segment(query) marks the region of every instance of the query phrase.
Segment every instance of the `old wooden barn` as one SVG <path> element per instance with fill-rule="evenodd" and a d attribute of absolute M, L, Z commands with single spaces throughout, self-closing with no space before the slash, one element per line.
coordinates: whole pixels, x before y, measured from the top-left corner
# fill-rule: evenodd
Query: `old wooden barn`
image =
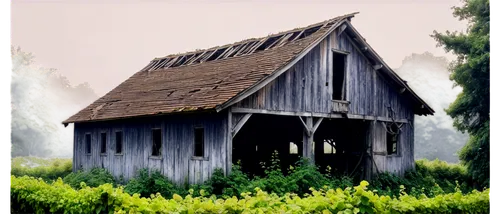
<path fill-rule="evenodd" d="M 375 173 L 385 171 L 401 174 L 414 166 L 414 130 L 413 123 L 415 115 L 431 115 L 435 112 L 386 64 L 352 25 L 350 21 L 355 14 L 348 14 L 302 28 L 213 48 L 153 59 L 148 65 L 92 104 L 65 120 L 63 124 L 74 123 L 74 147 L 73 170 L 101 167 L 108 169 L 114 176 L 123 176 L 126 180 L 132 177 L 141 168 L 157 169 L 177 183 L 199 183 L 208 179 L 216 168 L 222 168 L 225 173 L 230 173 L 232 164 L 240 160 L 243 171 L 259 174 L 259 162 L 269 160 L 272 152 L 277 150 L 282 164 L 286 167 L 304 156 L 323 169 L 328 165 L 338 172 L 357 175 L 368 180 Z"/>

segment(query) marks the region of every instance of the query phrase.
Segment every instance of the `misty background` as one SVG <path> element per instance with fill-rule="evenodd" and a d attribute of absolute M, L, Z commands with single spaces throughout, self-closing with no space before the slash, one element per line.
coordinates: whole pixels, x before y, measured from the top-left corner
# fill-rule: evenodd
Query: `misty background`
<path fill-rule="evenodd" d="M 220 45 L 253 37 L 259 37 L 319 22 L 344 14 L 360 11 L 351 21 L 356 28 L 389 66 L 395 69 L 436 112 L 435 116 L 415 118 L 415 158 L 441 159 L 451 162 L 457 162 L 456 151 L 463 146 L 467 136 L 453 130 L 451 119 L 443 111 L 454 99 L 460 88 L 453 88 L 446 69 L 448 61 L 456 57 L 436 46 L 436 42 L 429 36 L 433 30 L 444 31 L 465 31 L 466 23 L 453 18 L 451 7 L 462 4 L 461 0 L 420 1 L 400 0 L 341 0 L 331 1 L 323 0 L 305 1 L 291 0 L 284 4 L 278 1 L 238 1 L 214 0 L 209 2 L 195 1 L 89 0 L 17 0 L 11 2 L 12 50 L 14 64 L 12 74 L 12 155 L 62 156 L 72 157 L 73 128 L 71 123 L 66 129 L 61 122 L 109 91 L 142 68 L 153 58 Z"/>

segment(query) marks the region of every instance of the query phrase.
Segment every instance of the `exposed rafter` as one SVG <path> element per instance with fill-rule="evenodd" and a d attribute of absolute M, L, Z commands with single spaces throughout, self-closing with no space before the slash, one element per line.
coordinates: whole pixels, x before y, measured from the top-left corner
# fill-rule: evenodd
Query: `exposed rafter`
<path fill-rule="evenodd" d="M 333 19 L 322 23 L 307 27 L 272 35 L 263 38 L 255 39 L 250 39 L 245 41 L 210 49 L 202 50 L 195 52 L 191 52 L 179 55 L 175 55 L 154 59 L 144 70 L 150 71 L 193 64 L 207 62 L 207 61 L 218 60 L 236 56 L 248 55 L 257 52 L 281 47 L 287 44 L 307 37 L 313 34 L 320 29 L 330 27 L 330 25 L 338 20 Z"/>

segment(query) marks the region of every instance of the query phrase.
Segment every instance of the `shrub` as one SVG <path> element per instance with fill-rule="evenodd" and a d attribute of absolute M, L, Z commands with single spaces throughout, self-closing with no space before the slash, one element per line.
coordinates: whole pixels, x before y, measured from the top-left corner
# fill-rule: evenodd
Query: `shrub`
<path fill-rule="evenodd" d="M 373 185 L 371 189 L 375 190 L 380 194 L 392 196 L 398 196 L 402 185 L 404 186 L 404 192 L 417 197 L 422 194 L 426 195 L 428 197 L 433 197 L 442 193 L 451 193 L 459 190 L 466 193 L 472 191 L 472 182 L 470 178 L 466 173 L 465 169 L 462 165 L 454 164 L 450 164 L 444 161 L 437 160 L 431 161 L 425 160 L 417 160 L 416 163 L 415 169 L 405 173 L 404 177 L 400 177 L 389 173 L 380 173 L 372 182 Z"/>
<path fill-rule="evenodd" d="M 12 158 L 11 167 L 11 175 L 20 176 L 30 176 L 45 179 L 43 180 L 49 181 L 57 179 L 59 177 L 63 178 L 67 175 L 72 172 L 72 160 L 70 159 L 51 158 L 27 157 L 16 157 Z"/>
<path fill-rule="evenodd" d="M 85 183 L 85 186 L 94 187 L 100 186 L 100 185 L 108 183 L 113 185 L 116 186 L 116 183 L 114 178 L 106 169 L 100 168 L 94 168 L 89 171 L 79 171 L 75 173 L 71 173 L 65 177 L 63 179 L 65 183 L 76 189 L 78 189 L 82 187 L 81 182 Z"/>
<path fill-rule="evenodd" d="M 131 179 L 125 187 L 124 191 L 132 195 L 132 194 L 136 193 L 142 196 L 147 197 L 153 194 L 159 193 L 165 197 L 171 197 L 175 193 L 184 195 L 188 193 L 184 189 L 179 187 L 174 184 L 166 177 L 156 170 L 153 170 L 150 174 L 148 169 L 142 169 L 138 171 L 137 176 Z"/>
<path fill-rule="evenodd" d="M 440 195 L 434 198 L 420 197 L 414 197 L 402 193 L 398 199 L 385 196 L 380 196 L 371 191 L 367 190 L 368 182 L 362 181 L 359 186 L 345 188 L 312 190 L 312 194 L 302 197 L 292 194 L 287 194 L 281 197 L 275 194 L 270 194 L 257 188 L 254 193 L 244 193 L 242 198 L 238 199 L 234 197 L 225 199 L 218 199 L 214 197 L 195 197 L 191 195 L 184 197 L 175 194 L 171 197 L 163 197 L 159 195 L 153 195 L 149 198 L 141 197 L 137 194 L 131 195 L 124 193 L 122 187 L 114 188 L 108 183 L 95 188 L 86 187 L 79 190 L 75 190 L 66 184 L 60 179 L 50 185 L 41 180 L 27 177 L 18 178 L 11 176 L 11 212 L 52 213 L 143 213 L 489 213 L 489 189 L 479 192 L 475 190 L 468 194 L 463 194 L 458 191 L 454 193 Z"/>
<path fill-rule="evenodd" d="M 216 169 L 209 180 L 200 185 L 192 185 L 191 188 L 194 196 L 200 196 L 199 191 L 203 190 L 205 194 L 213 194 L 218 197 L 227 198 L 234 196 L 241 198 L 243 193 L 250 192 L 255 192 L 255 188 L 282 196 L 290 193 L 294 193 L 302 196 L 311 192 L 310 188 L 318 189 L 326 186 L 332 188 L 344 188 L 352 186 L 353 183 L 351 178 L 345 176 L 332 178 L 328 175 L 324 175 L 319 172 L 318 168 L 310 164 L 304 159 L 299 160 L 295 165 L 290 167 L 286 175 L 282 172 L 277 152 L 274 152 L 269 165 L 262 163 L 265 173 L 265 177 L 259 177 L 249 178 L 246 174 L 241 171 L 241 167 L 237 164 L 233 165 L 232 171 L 229 176 L 224 176 L 223 169 Z"/>

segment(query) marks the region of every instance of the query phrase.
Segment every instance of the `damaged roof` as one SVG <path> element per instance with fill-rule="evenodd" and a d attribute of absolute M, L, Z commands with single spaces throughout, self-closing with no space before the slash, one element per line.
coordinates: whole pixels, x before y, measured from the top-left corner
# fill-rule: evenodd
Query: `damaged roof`
<path fill-rule="evenodd" d="M 309 48 L 315 45 L 330 32 L 346 20 L 350 20 L 356 13 L 351 13 L 308 26 L 260 38 L 256 38 L 222 46 L 187 53 L 171 55 L 154 59 L 145 67 L 102 97 L 63 122 L 65 124 L 79 122 L 96 121 L 174 113 L 179 112 L 207 110 L 214 110 L 274 72 L 286 66 Z"/>

